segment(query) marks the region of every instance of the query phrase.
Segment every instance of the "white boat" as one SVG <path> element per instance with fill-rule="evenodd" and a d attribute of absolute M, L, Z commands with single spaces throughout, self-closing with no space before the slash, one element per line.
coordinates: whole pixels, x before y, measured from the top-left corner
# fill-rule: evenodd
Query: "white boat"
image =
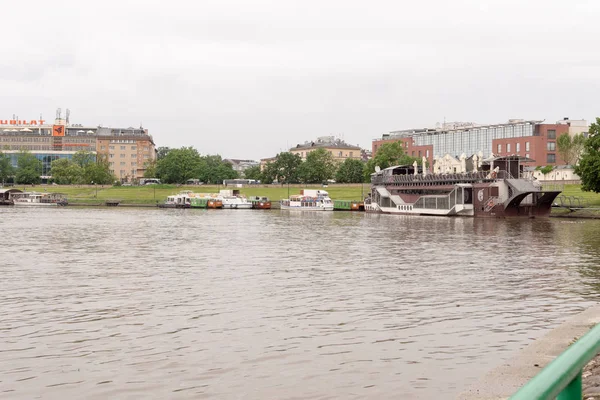
<path fill-rule="evenodd" d="M 25 192 L 21 193 L 12 193 L 11 198 L 13 205 L 18 206 L 31 206 L 52 207 L 65 206 L 68 204 L 66 199 L 61 194 L 51 193 Z"/>
<path fill-rule="evenodd" d="M 252 209 L 252 202 L 246 198 L 237 194 L 240 192 L 237 190 L 229 190 L 225 189 L 221 190 L 217 199 L 222 201 L 223 209 Z"/>
<path fill-rule="evenodd" d="M 293 195 L 288 199 L 281 200 L 280 205 L 282 210 L 318 211 L 334 211 L 334 205 L 327 191 L 323 190 L 308 190 L 306 189 L 301 191 L 301 195 Z"/>
<path fill-rule="evenodd" d="M 159 208 L 191 208 L 191 199 L 189 199 L 193 196 L 193 192 L 185 191 L 178 194 L 169 196 L 168 196 L 166 201 L 163 203 L 158 205 Z"/>

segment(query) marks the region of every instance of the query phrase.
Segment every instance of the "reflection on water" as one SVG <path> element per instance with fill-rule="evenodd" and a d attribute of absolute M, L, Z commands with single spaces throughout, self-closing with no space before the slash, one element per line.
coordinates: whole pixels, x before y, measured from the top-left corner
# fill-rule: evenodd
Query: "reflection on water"
<path fill-rule="evenodd" d="M 398 398 L 449 398 L 492 367 L 569 316 L 597 301 L 600 275 L 596 261 L 599 254 L 600 223 L 593 221 L 467 219 L 314 212 L 304 213 L 282 211 L 86 209 L 29 210 L 4 208 L 0 210 L 2 281 L 0 296 L 0 398 L 208 398 Z"/>

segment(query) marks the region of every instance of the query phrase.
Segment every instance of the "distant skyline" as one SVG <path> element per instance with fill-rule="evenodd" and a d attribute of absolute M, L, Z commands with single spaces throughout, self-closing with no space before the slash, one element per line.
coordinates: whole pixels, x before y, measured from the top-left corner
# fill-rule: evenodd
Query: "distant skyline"
<path fill-rule="evenodd" d="M 90 4 L 72 1 L 41 2 L 14 2 L 3 9 L 5 38 L 0 45 L 3 56 L 0 65 L 0 118 L 9 119 L 14 113 L 23 119 L 54 119 L 55 108 L 71 109 L 71 123 L 120 127 L 143 125 L 153 135 L 157 146 L 194 146 L 203 154 L 221 154 L 224 158 L 261 159 L 323 135 L 341 137 L 348 143 L 371 149 L 371 140 L 393 130 L 428 127 L 444 122 L 502 123 L 512 118 L 537 119 L 552 123 L 566 117 L 591 121 L 600 116 L 599 83 L 600 55 L 595 46 L 600 33 L 600 3 L 595 1 L 454 1 L 403 2 L 391 1 L 230 1 L 172 2 L 123 0 Z"/>

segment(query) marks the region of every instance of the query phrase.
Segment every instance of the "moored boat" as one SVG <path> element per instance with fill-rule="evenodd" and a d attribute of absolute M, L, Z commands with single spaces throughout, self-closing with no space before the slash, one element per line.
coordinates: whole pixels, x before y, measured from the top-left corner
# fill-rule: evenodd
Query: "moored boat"
<path fill-rule="evenodd" d="M 299 195 L 293 195 L 288 199 L 280 200 L 281 209 L 284 210 L 317 211 L 333 211 L 334 207 L 333 203 L 327 191 L 323 190 L 313 190 L 303 189 Z"/>
<path fill-rule="evenodd" d="M 164 203 L 158 205 L 159 208 L 191 208 L 191 198 L 190 196 L 191 192 L 182 192 L 176 195 L 168 196 Z"/>
<path fill-rule="evenodd" d="M 234 190 L 224 189 L 220 191 L 218 199 L 221 200 L 224 209 L 249 209 L 253 208 L 251 202 L 243 196 L 239 195 L 239 190 Z"/>
<path fill-rule="evenodd" d="M 10 198 L 13 205 L 18 206 L 28 206 L 47 207 L 51 207 L 66 206 L 68 203 L 66 198 L 62 194 L 54 193 L 26 192 L 20 193 L 11 193 Z"/>
<path fill-rule="evenodd" d="M 424 160 L 423 165 L 420 169 L 418 164 L 393 166 L 376 172 L 372 175 L 371 193 L 365 201 L 365 210 L 371 212 L 397 214 L 485 217 L 544 217 L 550 214 L 553 201 L 561 191 L 544 191 L 537 181 L 525 178 L 522 163 L 529 163 L 535 161 L 525 157 L 517 156 L 491 157 L 485 160 L 478 160 L 475 155 L 470 171 L 463 166 L 462 171 L 457 172 L 435 165 L 433 173 L 427 171 Z"/>
<path fill-rule="evenodd" d="M 253 196 L 249 198 L 249 200 L 252 204 L 252 208 L 255 209 L 271 209 L 272 204 L 268 197 Z"/>

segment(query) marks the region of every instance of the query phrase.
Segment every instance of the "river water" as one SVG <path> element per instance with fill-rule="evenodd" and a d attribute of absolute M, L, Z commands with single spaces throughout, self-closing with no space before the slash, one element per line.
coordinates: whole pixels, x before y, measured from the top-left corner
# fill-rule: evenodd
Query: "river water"
<path fill-rule="evenodd" d="M 572 315 L 597 302 L 600 292 L 600 221 L 544 220 L 502 220 L 374 215 L 365 213 L 219 210 L 186 210 L 87 208 L 31 209 L 0 207 L 1 248 L 0 321 L 0 399 L 120 398 L 143 399 L 258 399 L 451 398 L 486 372 Z"/>

